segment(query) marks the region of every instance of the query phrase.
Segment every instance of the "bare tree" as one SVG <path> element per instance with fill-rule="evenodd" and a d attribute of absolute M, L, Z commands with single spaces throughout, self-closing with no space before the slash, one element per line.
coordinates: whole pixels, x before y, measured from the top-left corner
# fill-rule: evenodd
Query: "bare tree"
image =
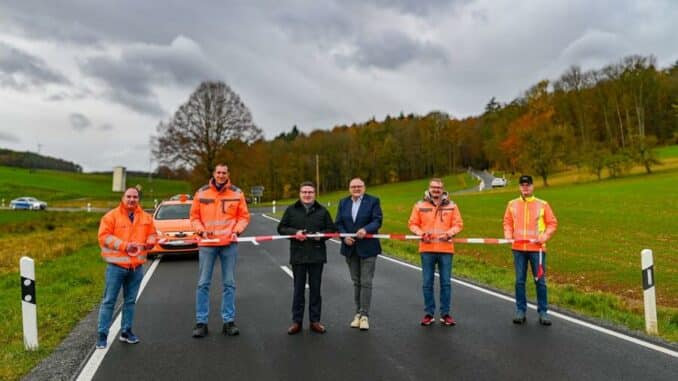
<path fill-rule="evenodd" d="M 153 154 L 159 163 L 175 168 L 182 165 L 186 165 L 195 169 L 204 174 L 210 174 L 213 170 L 227 143 L 232 140 L 238 140 L 250 143 L 262 137 L 262 131 L 253 123 L 251 114 L 238 95 L 228 86 L 222 82 L 203 82 L 191 95 L 186 103 L 180 106 L 168 122 L 161 122 L 157 127 L 158 136 L 153 140 Z"/>

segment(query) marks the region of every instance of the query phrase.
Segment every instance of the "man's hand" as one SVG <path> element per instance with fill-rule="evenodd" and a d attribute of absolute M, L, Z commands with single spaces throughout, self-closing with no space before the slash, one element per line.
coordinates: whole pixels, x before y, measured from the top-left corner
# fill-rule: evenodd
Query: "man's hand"
<path fill-rule="evenodd" d="M 306 239 L 305 231 L 304 230 L 301 230 L 297 231 L 294 238 L 299 241 L 305 241 Z"/>
<path fill-rule="evenodd" d="M 128 243 L 126 249 L 126 253 L 130 256 L 138 256 L 139 253 L 141 249 L 140 249 L 140 245 L 136 243 Z M 141 245 L 142 249 L 143 247 L 143 245 Z"/>
<path fill-rule="evenodd" d="M 357 238 L 361 239 L 365 237 L 367 233 L 365 229 L 364 228 L 360 228 L 356 233 Z"/>
<path fill-rule="evenodd" d="M 348 246 L 352 246 L 355 242 L 355 240 L 351 237 L 345 237 L 344 239 L 344 243 Z"/>
<path fill-rule="evenodd" d="M 426 232 L 421 235 L 423 241 L 426 242 L 430 242 L 432 239 L 432 234 L 427 232 Z"/>
<path fill-rule="evenodd" d="M 148 250 L 152 249 L 155 245 L 157 241 L 156 237 L 151 236 L 150 238 L 149 236 L 145 244 L 145 249 Z"/>
<path fill-rule="evenodd" d="M 442 241 L 449 241 L 453 236 L 446 233 L 441 233 L 443 234 L 438 235 L 437 240 Z"/>

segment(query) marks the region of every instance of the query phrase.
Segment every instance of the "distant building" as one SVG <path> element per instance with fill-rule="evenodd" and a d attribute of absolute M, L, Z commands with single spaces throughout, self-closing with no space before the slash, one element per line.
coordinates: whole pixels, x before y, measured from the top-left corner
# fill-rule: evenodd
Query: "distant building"
<path fill-rule="evenodd" d="M 113 167 L 113 175 L 112 192 L 124 192 L 126 189 L 126 168 L 121 166 Z"/>

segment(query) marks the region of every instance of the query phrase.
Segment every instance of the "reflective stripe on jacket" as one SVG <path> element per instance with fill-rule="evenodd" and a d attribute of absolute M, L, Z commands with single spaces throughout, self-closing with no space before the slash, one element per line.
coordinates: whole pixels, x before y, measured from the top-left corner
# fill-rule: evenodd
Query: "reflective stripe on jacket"
<path fill-rule="evenodd" d="M 540 239 L 542 243 L 541 248 L 545 250 L 546 246 L 545 242 L 550 239 L 557 228 L 557 220 L 549 204 L 545 201 L 532 196 L 524 199 L 520 197 L 509 202 L 506 209 L 503 221 L 504 233 L 504 238 L 525 241 Z M 539 251 L 541 245 L 532 243 L 512 243 L 513 250 L 530 251 Z"/>
<path fill-rule="evenodd" d="M 126 251 L 128 244 L 132 243 L 141 244 L 145 244 L 150 237 L 156 237 L 156 232 L 151 215 L 145 212 L 139 206 L 134 212 L 134 222 L 130 221 L 127 208 L 121 203 L 118 207 L 110 211 L 104 215 L 101 220 L 98 233 L 98 239 L 101 250 L 101 255 L 104 261 L 126 268 L 135 268 L 146 262 L 146 250 L 138 251 L 138 255 L 130 256 Z"/>
<path fill-rule="evenodd" d="M 425 200 L 417 202 L 413 208 L 408 223 L 408 227 L 414 234 L 421 235 L 425 233 L 430 233 L 435 236 L 446 232 L 450 238 L 463 230 L 463 221 L 459 210 L 456 204 L 445 197 L 441 197 L 442 202 L 437 207 L 432 200 Z M 420 241 L 419 246 L 419 252 L 454 253 L 454 246 L 452 242 L 437 241 L 429 242 Z"/>
<path fill-rule="evenodd" d="M 230 243 L 229 239 L 232 234 L 241 234 L 245 229 L 249 223 L 250 217 L 247 205 L 242 191 L 229 183 L 225 184 L 221 191 L 217 189 L 212 178 L 209 183 L 198 190 L 195 194 L 190 213 L 190 220 L 193 227 L 197 232 L 208 232 L 211 239 L 219 239 L 221 242 L 203 243 L 199 243 L 199 246 L 222 246 Z"/>

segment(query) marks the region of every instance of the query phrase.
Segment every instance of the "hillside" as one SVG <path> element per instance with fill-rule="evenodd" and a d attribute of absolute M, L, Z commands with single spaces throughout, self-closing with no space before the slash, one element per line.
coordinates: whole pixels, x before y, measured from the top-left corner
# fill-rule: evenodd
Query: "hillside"
<path fill-rule="evenodd" d="M 0 166 L 16 167 L 20 168 L 37 169 L 48 169 L 72 172 L 82 172 L 82 167 L 78 164 L 61 159 L 51 157 L 42 155 L 27 151 L 25 152 L 20 152 L 2 148 L 0 148 Z"/>
<path fill-rule="evenodd" d="M 49 202 L 50 206 L 84 206 L 88 202 L 95 206 L 107 206 L 115 205 L 120 197 L 119 193 L 112 192 L 112 175 L 98 174 L 88 174 L 50 170 L 32 170 L 0 166 L 0 198 L 4 198 L 6 202 L 14 198 L 22 196 L 33 196 Z M 145 206 L 152 206 L 154 199 L 163 199 L 178 193 L 192 193 L 193 189 L 188 182 L 175 180 L 157 179 L 128 175 L 127 180 L 127 186 L 141 185 L 144 193 L 142 201 Z"/>

